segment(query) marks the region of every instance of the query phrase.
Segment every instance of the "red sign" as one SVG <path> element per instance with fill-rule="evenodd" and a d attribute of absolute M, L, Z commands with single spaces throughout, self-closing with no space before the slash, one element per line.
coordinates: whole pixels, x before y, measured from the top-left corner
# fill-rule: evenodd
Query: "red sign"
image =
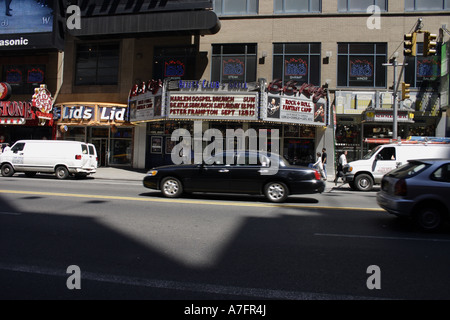
<path fill-rule="evenodd" d="M 0 101 L 8 100 L 10 98 L 11 94 L 11 88 L 9 84 L 5 82 L 0 82 Z"/>

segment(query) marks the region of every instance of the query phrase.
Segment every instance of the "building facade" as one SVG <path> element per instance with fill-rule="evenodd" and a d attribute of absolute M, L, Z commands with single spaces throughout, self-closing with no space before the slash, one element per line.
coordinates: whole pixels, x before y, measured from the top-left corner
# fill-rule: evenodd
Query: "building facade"
<path fill-rule="evenodd" d="M 450 4 L 445 0 L 314 0 L 300 1 L 278 0 L 150 1 L 122 1 L 116 6 L 107 3 L 89 6 L 89 0 L 81 3 L 81 29 L 67 30 L 63 50 L 46 53 L 49 88 L 55 93 L 55 131 L 58 138 L 79 139 L 95 142 L 102 155 L 102 165 L 123 165 L 144 168 L 170 162 L 170 152 L 174 142 L 169 138 L 176 129 L 194 130 L 194 124 L 201 121 L 202 130 L 218 129 L 224 132 L 228 129 L 277 129 L 280 137 L 280 153 L 293 163 L 308 164 L 325 146 L 328 156 L 328 174 L 333 176 L 335 155 L 347 149 L 349 160 L 356 159 L 383 139 L 406 138 L 412 136 L 448 136 L 448 51 Z M 212 100 L 255 96 L 255 116 L 213 116 L 200 110 L 187 116 L 176 116 L 174 102 L 186 96 L 208 96 Z M 268 118 L 269 97 L 277 99 L 287 108 L 293 100 L 311 99 L 315 108 L 314 90 L 323 92 L 323 122 L 316 123 L 305 115 L 286 114 L 283 119 Z M 158 101 L 153 93 L 146 107 L 151 113 L 131 114 L 131 93 L 138 88 L 142 94 L 150 90 L 152 80 L 161 80 L 161 114 L 154 114 Z M 410 84 L 409 98 L 398 101 L 397 117 L 393 112 L 393 84 L 401 81 Z M 437 35 L 437 55 L 427 57 L 422 55 L 423 30 Z M 417 55 L 405 57 L 403 53 L 404 35 L 417 30 Z M 180 87 L 180 81 L 206 83 L 211 87 L 205 89 Z M 12 52 L 10 57 L 1 59 L 3 74 L 14 57 Z M 195 109 L 196 104 L 177 101 L 184 108 Z M 30 53 L 26 59 L 40 59 L 45 59 Z M 127 115 L 122 120 L 114 117 L 122 115 L 122 107 Z"/>

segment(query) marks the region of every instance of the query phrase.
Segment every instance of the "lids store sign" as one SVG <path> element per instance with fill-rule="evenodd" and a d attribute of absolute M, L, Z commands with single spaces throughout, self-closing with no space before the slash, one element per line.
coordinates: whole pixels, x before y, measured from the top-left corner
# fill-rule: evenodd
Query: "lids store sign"
<path fill-rule="evenodd" d="M 78 121 L 82 121 L 117 122 L 125 122 L 127 113 L 127 108 L 125 107 L 111 106 L 113 107 L 87 106 L 79 105 L 77 106 L 63 106 L 55 109 L 54 119 L 62 121 L 72 121 L 70 120 Z"/>

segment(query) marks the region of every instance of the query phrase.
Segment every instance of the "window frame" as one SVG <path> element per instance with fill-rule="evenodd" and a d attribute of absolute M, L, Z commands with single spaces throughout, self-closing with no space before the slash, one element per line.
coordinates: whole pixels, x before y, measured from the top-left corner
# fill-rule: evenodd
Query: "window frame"
<path fill-rule="evenodd" d="M 227 57 L 234 57 L 238 55 L 243 55 L 245 59 L 245 63 L 244 78 L 243 82 L 255 82 L 257 79 L 257 68 L 258 64 L 257 53 L 258 46 L 257 43 L 224 43 L 219 44 L 211 44 L 211 66 L 210 77 L 211 81 L 219 81 L 220 83 L 241 82 L 240 80 L 224 80 L 223 71 L 223 59 Z M 227 46 L 231 47 L 234 46 L 245 46 L 245 53 L 224 53 L 224 47 Z M 255 71 L 254 77 L 253 81 L 248 79 L 248 73 L 249 69 L 248 60 L 249 57 L 254 57 L 255 59 L 254 71 Z M 216 77 L 214 68 L 215 66 L 213 59 L 219 56 L 221 61 L 219 73 L 218 79 Z M 220 45 L 220 54 L 214 53 L 215 49 Z M 254 53 L 249 53 L 249 46 L 254 46 Z"/>
<path fill-rule="evenodd" d="M 405 73 L 404 78 L 406 83 L 410 84 L 411 88 L 417 88 L 433 86 L 440 87 L 440 73 L 441 65 L 440 67 L 441 59 L 441 43 L 438 43 L 436 47 L 436 55 L 429 57 L 423 57 L 423 42 L 418 42 L 416 48 L 416 56 L 408 56 L 405 60 L 408 64 L 405 68 Z M 417 72 L 418 62 L 419 62 L 418 58 L 422 59 L 422 60 L 427 58 L 436 59 L 439 64 L 437 71 L 439 74 L 434 77 L 437 79 L 418 80 Z M 410 72 L 413 72 L 413 76 L 411 76 Z"/>
<path fill-rule="evenodd" d="M 440 9 L 418 9 L 417 6 L 417 0 L 406 0 L 404 2 L 404 11 L 407 12 L 414 12 L 433 11 L 441 11 L 439 10 L 446 11 L 450 11 L 450 2 L 448 2 L 448 6 L 446 9 L 445 6 L 446 0 L 440 0 L 442 1 L 442 5 Z M 410 7 L 406 6 L 409 4 L 406 2 L 410 2 L 412 1 L 413 9 L 407 9 Z"/>
<path fill-rule="evenodd" d="M 301 11 L 287 10 L 286 7 L 286 1 L 288 0 L 274 0 L 274 14 L 283 14 L 302 13 L 321 13 L 322 11 L 322 0 L 308 0 L 308 10 L 306 11 Z M 314 1 L 318 1 L 319 9 L 318 11 L 314 10 L 311 9 Z M 276 2 L 281 1 L 281 5 L 282 8 L 281 10 L 277 10 L 277 5 L 280 5 L 280 4 Z"/>
<path fill-rule="evenodd" d="M 387 77 L 388 73 L 386 68 L 384 74 L 383 85 L 377 87 L 377 67 L 379 67 L 377 64 L 377 57 L 384 57 L 384 63 L 386 63 L 388 58 L 387 54 L 388 52 L 388 43 L 384 42 L 337 42 L 337 58 L 338 60 L 336 64 L 337 88 L 369 88 L 374 89 L 381 88 L 387 88 Z M 350 85 L 350 73 L 349 75 L 350 57 L 353 56 L 362 56 L 373 57 L 374 61 L 374 73 L 373 78 L 372 85 L 359 85 L 361 86 Z M 346 80 L 346 84 L 342 86 L 339 82 L 339 73 L 340 67 L 339 58 L 343 56 L 347 57 Z M 373 45 L 373 53 L 350 53 L 351 45 Z M 382 53 L 377 53 L 377 45 L 385 45 L 385 51 Z M 341 53 L 339 49 L 340 49 L 339 45 L 347 45 L 347 53 Z"/>
<path fill-rule="evenodd" d="M 321 77 L 322 65 L 321 61 L 322 57 L 321 53 L 322 47 L 322 42 L 291 42 L 293 43 L 287 42 L 282 43 L 273 43 L 273 54 L 272 75 L 272 79 L 279 78 L 274 76 L 275 62 L 275 56 L 281 56 L 284 62 L 287 56 L 308 56 L 308 70 L 307 79 L 306 83 L 311 83 L 311 57 L 315 56 L 319 58 L 319 62 L 318 64 L 319 68 L 318 73 L 318 83 L 315 83 L 315 85 L 320 86 L 321 82 Z M 286 53 L 286 45 L 308 45 L 308 53 Z M 282 73 L 282 80 L 284 84 L 292 79 L 288 80 L 285 79 L 285 65 L 283 62 Z M 312 53 L 311 50 L 312 45 L 319 45 L 319 53 Z M 278 45 L 283 45 L 282 53 L 276 53 L 275 46 Z M 303 81 L 293 79 L 293 81 L 301 82 Z"/>
<path fill-rule="evenodd" d="M 225 2 L 228 0 L 214 0 L 213 3 L 213 10 L 218 16 L 222 16 L 251 15 L 255 15 L 259 14 L 259 0 L 240 0 L 241 2 L 244 1 L 246 2 L 246 8 L 245 12 L 235 13 L 237 12 L 230 13 L 224 12 L 225 8 Z M 250 12 L 250 9 L 252 5 L 251 1 L 255 1 L 254 5 L 255 7 L 256 12 Z M 218 1 L 220 4 L 220 11 L 216 9 L 217 3 Z"/>
<path fill-rule="evenodd" d="M 349 8 L 350 4 L 349 1 L 351 0 L 338 0 L 337 7 L 337 11 L 341 13 L 360 12 L 367 12 L 367 8 L 364 10 L 357 10 Z M 382 12 L 388 12 L 388 0 L 372 0 L 372 5 L 378 6 Z M 340 9 L 340 4 L 345 1 L 345 5 L 346 9 Z M 384 9 L 381 9 L 381 7 L 377 4 L 380 2 L 384 2 Z"/>

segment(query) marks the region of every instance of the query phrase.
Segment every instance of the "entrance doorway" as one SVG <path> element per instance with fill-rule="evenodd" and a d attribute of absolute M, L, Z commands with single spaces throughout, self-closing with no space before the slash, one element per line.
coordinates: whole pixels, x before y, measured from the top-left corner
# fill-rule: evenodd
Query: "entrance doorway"
<path fill-rule="evenodd" d="M 100 167 L 109 165 L 108 164 L 108 139 L 102 138 L 93 138 L 92 137 L 91 142 L 96 148 L 98 157 L 98 166 Z"/>

